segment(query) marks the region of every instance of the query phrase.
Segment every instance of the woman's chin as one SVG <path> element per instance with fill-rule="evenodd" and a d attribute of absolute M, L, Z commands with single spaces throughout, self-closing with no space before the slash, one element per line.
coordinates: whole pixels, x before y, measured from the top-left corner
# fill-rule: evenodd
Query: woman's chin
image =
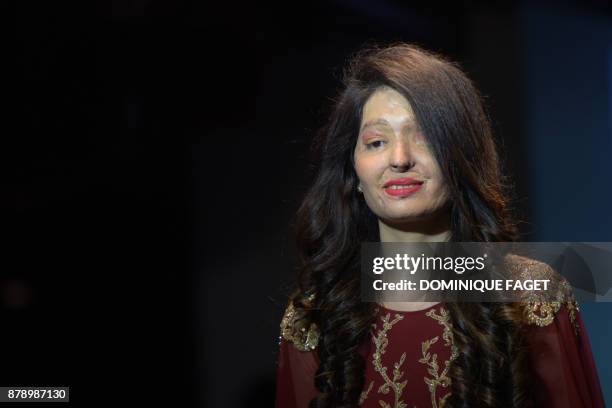
<path fill-rule="evenodd" d="M 404 224 L 408 224 L 423 221 L 424 217 L 421 213 L 419 213 L 412 211 L 409 212 L 403 211 L 401 212 L 397 212 L 386 214 L 379 218 L 383 221 L 389 224 L 399 225 Z"/>

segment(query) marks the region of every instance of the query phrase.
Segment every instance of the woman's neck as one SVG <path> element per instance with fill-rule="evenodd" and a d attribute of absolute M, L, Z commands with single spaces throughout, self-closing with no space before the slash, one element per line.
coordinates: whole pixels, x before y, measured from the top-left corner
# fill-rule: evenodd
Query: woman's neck
<path fill-rule="evenodd" d="M 379 219 L 380 242 L 444 242 L 449 241 L 451 236 L 450 223 L 445 217 L 438 217 L 437 218 L 424 222 L 393 224 Z"/>
<path fill-rule="evenodd" d="M 380 242 L 444 242 L 449 241 L 451 236 L 450 223 L 440 217 L 435 220 L 428 222 L 392 224 L 379 219 Z M 412 301 L 396 302 L 390 302 L 382 298 L 379 303 L 388 309 L 392 310 L 409 312 L 423 310 L 435 305 L 440 302 L 425 302 L 416 300 Z"/>

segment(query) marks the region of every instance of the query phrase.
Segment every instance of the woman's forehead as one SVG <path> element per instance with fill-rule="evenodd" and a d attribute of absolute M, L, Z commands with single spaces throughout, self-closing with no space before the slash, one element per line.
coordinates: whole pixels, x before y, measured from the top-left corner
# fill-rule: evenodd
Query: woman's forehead
<path fill-rule="evenodd" d="M 384 121 L 378 119 L 391 119 L 397 118 L 414 120 L 414 112 L 407 99 L 401 94 L 395 90 L 390 88 L 383 88 L 375 91 L 367 100 L 363 108 L 363 113 L 361 119 L 362 124 L 370 124 L 384 125 Z"/>
<path fill-rule="evenodd" d="M 363 130 L 367 127 L 373 126 L 386 127 L 402 127 L 415 122 L 415 117 L 411 105 L 405 97 L 391 88 L 386 87 L 377 90 L 369 97 L 364 106 L 361 123 L 361 129 Z"/>

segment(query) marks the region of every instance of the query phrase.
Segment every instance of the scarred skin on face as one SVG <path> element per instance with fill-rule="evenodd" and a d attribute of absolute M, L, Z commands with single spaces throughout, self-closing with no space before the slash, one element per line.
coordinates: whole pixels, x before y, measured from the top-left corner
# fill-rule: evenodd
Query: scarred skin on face
<path fill-rule="evenodd" d="M 420 131 L 413 111 L 407 99 L 392 88 L 382 87 L 373 93 L 364 106 L 359 134 L 354 151 L 355 170 L 359 179 L 365 201 L 372 211 L 382 220 L 391 225 L 400 225 L 404 223 L 417 223 L 432 219 L 443 209 L 448 201 L 448 192 L 438 164 L 428 146 L 425 135 Z M 392 196 L 382 187 L 387 181 L 408 177 L 423 181 L 421 188 L 407 196 Z"/>

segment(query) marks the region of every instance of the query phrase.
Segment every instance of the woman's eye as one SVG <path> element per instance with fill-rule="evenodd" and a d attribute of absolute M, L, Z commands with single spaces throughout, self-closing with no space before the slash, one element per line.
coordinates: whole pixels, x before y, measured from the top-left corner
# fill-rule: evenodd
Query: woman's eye
<path fill-rule="evenodd" d="M 375 149 L 381 147 L 382 147 L 385 142 L 381 140 L 377 140 L 379 141 L 374 141 L 366 145 L 368 149 Z"/>

